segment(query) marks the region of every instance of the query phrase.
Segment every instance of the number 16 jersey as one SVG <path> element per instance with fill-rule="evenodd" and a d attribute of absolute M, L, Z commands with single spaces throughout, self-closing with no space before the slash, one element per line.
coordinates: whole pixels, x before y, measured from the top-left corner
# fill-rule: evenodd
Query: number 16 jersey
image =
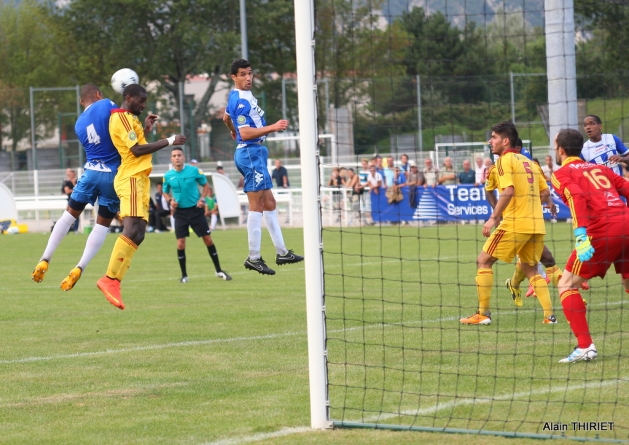
<path fill-rule="evenodd" d="M 629 214 L 629 210 L 624 202 L 620 199 L 619 194 L 629 199 L 629 182 L 616 174 L 607 167 L 586 162 L 578 157 L 570 157 L 563 161 L 562 167 L 553 174 L 551 181 L 554 188 L 564 202 L 570 209 L 572 216 L 574 228 L 585 227 L 589 236 L 595 237 L 607 237 L 613 234 L 625 236 L 627 229 L 625 222 Z"/>

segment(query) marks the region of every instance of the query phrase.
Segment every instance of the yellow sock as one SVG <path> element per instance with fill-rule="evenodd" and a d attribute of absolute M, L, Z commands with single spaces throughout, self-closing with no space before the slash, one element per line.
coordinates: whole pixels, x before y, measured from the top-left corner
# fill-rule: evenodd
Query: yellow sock
<path fill-rule="evenodd" d="M 493 285 L 493 271 L 490 267 L 489 269 L 478 269 L 476 277 L 477 290 L 479 303 L 479 313 L 484 316 L 486 312 L 489 312 L 490 304 L 491 293 Z"/>
<path fill-rule="evenodd" d="M 106 275 L 111 278 L 114 278 L 122 281 L 130 265 L 131 260 L 137 250 L 138 246 L 125 236 L 121 235 L 116 241 L 111 255 Z"/>
<path fill-rule="evenodd" d="M 546 272 L 547 276 L 550 280 L 551 283 L 555 286 L 557 286 L 560 279 L 561 279 L 562 275 L 562 272 L 556 265 L 551 267 L 546 268 Z"/>
<path fill-rule="evenodd" d="M 518 261 L 515 266 L 514 274 L 513 275 L 511 279 L 511 283 L 512 287 L 517 288 L 519 288 L 520 284 L 524 280 L 526 276 L 522 270 L 521 267 L 520 262 Z"/>
<path fill-rule="evenodd" d="M 549 291 L 548 286 L 545 279 L 541 275 L 537 274 L 529 280 L 534 289 L 538 300 L 544 311 L 544 316 L 547 318 L 554 313 L 551 300 Z"/>

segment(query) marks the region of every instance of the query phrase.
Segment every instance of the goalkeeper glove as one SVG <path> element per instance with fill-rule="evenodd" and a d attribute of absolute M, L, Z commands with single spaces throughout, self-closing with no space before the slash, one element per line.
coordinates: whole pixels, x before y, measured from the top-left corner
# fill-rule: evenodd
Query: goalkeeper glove
<path fill-rule="evenodd" d="M 575 248 L 577 255 L 578 259 L 582 262 L 588 261 L 593 257 L 595 250 L 592 246 L 588 237 L 586 231 L 585 227 L 580 227 L 573 230 L 576 239 Z"/>

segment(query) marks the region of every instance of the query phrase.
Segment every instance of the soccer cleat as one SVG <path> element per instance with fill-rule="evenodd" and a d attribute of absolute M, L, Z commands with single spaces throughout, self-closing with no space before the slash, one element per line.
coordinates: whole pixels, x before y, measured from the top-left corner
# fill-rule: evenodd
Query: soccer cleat
<path fill-rule="evenodd" d="M 557 320 L 555 316 L 554 315 L 550 315 L 549 317 L 544 319 L 542 323 L 545 324 L 557 324 Z"/>
<path fill-rule="evenodd" d="M 60 288 L 65 291 L 68 291 L 72 289 L 76 283 L 80 279 L 82 272 L 82 268 L 77 266 L 71 270 L 69 274 L 61 283 Z"/>
<path fill-rule="evenodd" d="M 47 260 L 42 259 L 37 265 L 33 271 L 31 275 L 33 281 L 37 282 L 35 283 L 40 283 L 44 278 L 44 274 L 47 272 L 49 264 Z"/>
<path fill-rule="evenodd" d="M 232 277 L 224 271 L 220 271 L 215 273 L 216 277 L 220 278 L 226 281 L 228 281 L 232 280 Z"/>
<path fill-rule="evenodd" d="M 590 286 L 588 282 L 586 281 L 584 281 L 581 285 L 581 289 L 585 290 L 586 291 L 590 290 Z"/>
<path fill-rule="evenodd" d="M 569 356 L 565 358 L 560 360 L 559 363 L 570 363 L 580 361 L 589 361 L 594 360 L 597 356 L 597 351 L 595 345 L 592 343 L 589 347 L 585 348 L 580 348 L 577 346 Z"/>
<path fill-rule="evenodd" d="M 120 281 L 104 276 L 97 281 L 97 286 L 101 291 L 109 302 L 120 309 L 124 311 L 125 306 L 122 300 L 120 292 Z"/>
<path fill-rule="evenodd" d="M 269 268 L 261 257 L 256 260 L 252 260 L 248 257 L 244 263 L 245 268 L 259 272 L 260 274 L 273 275 L 275 274 L 275 271 Z"/>
<path fill-rule="evenodd" d="M 469 317 L 460 319 L 460 323 L 464 324 L 473 325 L 489 325 L 491 322 L 491 317 L 489 316 L 482 315 L 478 312 L 475 313 L 475 314 Z"/>
<path fill-rule="evenodd" d="M 304 260 L 304 257 L 300 256 L 294 254 L 293 250 L 288 250 L 286 254 L 282 255 L 276 254 L 276 264 L 280 266 L 287 264 L 296 263 L 300 262 Z"/>
<path fill-rule="evenodd" d="M 505 283 L 507 288 L 510 292 L 515 305 L 519 307 L 523 306 L 523 304 L 521 296 L 521 290 L 518 288 L 513 287 L 511 284 L 511 279 L 507 279 Z"/>
<path fill-rule="evenodd" d="M 188 278 L 189 277 L 185 276 L 180 279 L 180 283 L 188 283 Z"/>

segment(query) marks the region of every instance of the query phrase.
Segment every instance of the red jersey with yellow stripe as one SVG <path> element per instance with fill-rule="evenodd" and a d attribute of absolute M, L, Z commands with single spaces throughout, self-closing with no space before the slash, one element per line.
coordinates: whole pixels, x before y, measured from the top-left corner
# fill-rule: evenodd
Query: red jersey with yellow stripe
<path fill-rule="evenodd" d="M 152 154 L 144 155 L 137 157 L 131 152 L 131 148 L 137 144 L 143 145 L 147 143 L 144 133 L 144 128 L 137 116 L 127 110 L 121 109 L 115 109 L 111 111 L 109 123 L 109 132 L 113 143 L 120 154 L 121 158 L 121 164 L 118 170 L 117 176 L 123 178 L 132 176 L 134 174 L 145 171 L 148 176 L 152 168 Z"/>
<path fill-rule="evenodd" d="M 625 234 L 627 230 L 625 222 L 629 216 L 629 210 L 619 196 L 629 197 L 629 182 L 605 166 L 586 162 L 577 157 L 570 157 L 563 161 L 562 167 L 553 174 L 551 180 L 553 187 L 564 202 L 570 208 L 574 227 L 586 227 L 588 235 L 595 237 L 605 237 L 612 233 Z"/>
<path fill-rule="evenodd" d="M 498 187 L 501 194 L 508 187 L 514 187 L 514 196 L 501 215 L 503 219 L 498 228 L 505 231 L 526 234 L 546 234 L 540 192 L 548 188 L 540 168 L 532 161 L 523 155 L 511 150 L 506 150 L 500 157 L 495 166 L 498 179 Z"/>

